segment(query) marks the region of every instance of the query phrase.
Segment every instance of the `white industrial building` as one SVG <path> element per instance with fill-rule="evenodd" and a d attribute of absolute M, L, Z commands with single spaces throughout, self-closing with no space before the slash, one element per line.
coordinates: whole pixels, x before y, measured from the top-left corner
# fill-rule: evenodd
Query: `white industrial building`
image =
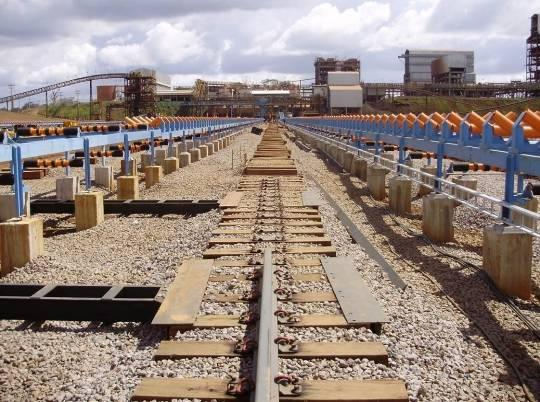
<path fill-rule="evenodd" d="M 326 86 L 327 104 L 331 114 L 350 113 L 360 112 L 363 103 L 362 88 L 360 85 L 360 72 L 328 72 L 328 85 Z"/>
<path fill-rule="evenodd" d="M 404 83 L 417 83 L 421 84 L 434 82 L 475 84 L 476 80 L 474 69 L 474 51 L 440 50 L 411 50 L 407 49 L 399 58 L 404 58 L 405 64 Z"/>

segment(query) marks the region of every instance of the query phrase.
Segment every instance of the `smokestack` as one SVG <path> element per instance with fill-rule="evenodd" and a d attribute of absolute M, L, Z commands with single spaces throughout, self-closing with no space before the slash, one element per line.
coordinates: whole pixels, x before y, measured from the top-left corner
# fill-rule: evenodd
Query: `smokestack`
<path fill-rule="evenodd" d="M 539 34 L 539 28 L 538 24 L 539 18 L 539 14 L 533 14 L 531 18 L 531 37 L 532 37 Z"/>

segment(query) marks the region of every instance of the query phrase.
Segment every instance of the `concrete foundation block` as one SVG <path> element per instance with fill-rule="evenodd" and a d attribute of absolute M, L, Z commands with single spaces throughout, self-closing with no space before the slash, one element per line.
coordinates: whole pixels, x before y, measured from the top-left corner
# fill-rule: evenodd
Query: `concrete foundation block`
<path fill-rule="evenodd" d="M 221 149 L 219 140 L 214 140 L 213 142 L 214 148 L 214 152 L 218 152 Z"/>
<path fill-rule="evenodd" d="M 433 190 L 434 183 L 432 179 L 429 179 L 422 177 L 422 182 L 426 184 L 420 185 L 418 189 L 418 196 L 423 196 L 431 193 Z M 425 165 L 419 169 L 423 172 L 434 175 L 435 176 L 437 172 L 437 168 L 434 166 Z"/>
<path fill-rule="evenodd" d="M 343 149 L 338 148 L 337 151 L 336 159 L 339 165 L 343 168 L 344 168 L 344 164 L 345 154 L 348 152 Z"/>
<path fill-rule="evenodd" d="M 326 152 L 331 158 L 335 160 L 336 158 L 337 151 L 337 147 L 334 145 L 329 144 L 327 145 L 326 146 Z"/>
<path fill-rule="evenodd" d="M 13 218 L 18 218 L 16 208 L 16 199 L 14 193 L 7 193 L 3 194 L 0 194 L 0 222 L 4 222 L 9 220 Z M 23 216 L 30 217 L 31 212 L 30 209 L 30 193 L 25 191 L 24 195 L 24 199 Z"/>
<path fill-rule="evenodd" d="M 166 158 L 164 162 L 165 166 L 164 171 L 165 174 L 169 174 L 175 172 L 179 167 L 179 162 L 178 158 L 172 157 L 168 157 L 170 158 Z"/>
<path fill-rule="evenodd" d="M 524 299 L 529 299 L 531 295 L 532 279 L 531 281 L 532 261 L 532 236 L 525 233 L 516 228 L 509 227 L 502 224 L 495 224 L 484 228 L 483 237 L 483 268 L 499 289 L 510 296 L 515 296 Z"/>
<path fill-rule="evenodd" d="M 446 196 L 441 194 L 430 194 L 423 197 L 423 213 L 422 228 L 425 235 L 433 241 L 442 242 L 448 242 L 453 240 L 454 236 L 453 217 L 454 213 L 453 204 L 453 200 Z"/>
<path fill-rule="evenodd" d="M 367 181 L 367 168 L 368 164 L 367 160 L 362 159 L 358 157 L 354 157 L 353 160 L 351 170 L 351 175 L 358 178 L 363 181 Z"/>
<path fill-rule="evenodd" d="M 395 155 L 393 153 L 387 152 L 389 153 L 383 153 L 379 156 L 383 159 L 390 160 L 390 161 L 394 161 L 395 159 Z"/>
<path fill-rule="evenodd" d="M 139 180 L 137 176 L 119 176 L 117 179 L 117 199 L 122 200 L 134 200 L 139 199 Z"/>
<path fill-rule="evenodd" d="M 208 142 L 206 145 L 208 149 L 208 154 L 209 156 L 214 154 L 214 144 L 212 142 Z"/>
<path fill-rule="evenodd" d="M 78 176 L 69 176 L 71 177 L 56 178 L 56 198 L 63 201 L 70 200 L 74 200 L 74 196 L 80 191 L 80 181 Z"/>
<path fill-rule="evenodd" d="M 535 222 L 533 218 L 524 217 L 520 214 L 516 214 L 511 211 L 510 219 L 514 222 L 521 225 L 526 226 L 530 228 L 535 228 Z M 538 196 L 530 199 L 521 199 L 519 203 L 515 203 L 521 207 L 529 210 L 533 212 L 538 212 L 539 206 L 539 201 Z"/>
<path fill-rule="evenodd" d="M 204 158 L 208 156 L 208 147 L 205 145 L 201 145 L 197 148 L 200 150 L 200 158 Z"/>
<path fill-rule="evenodd" d="M 347 172 L 351 173 L 352 169 L 352 164 L 354 156 L 355 155 L 351 152 L 346 152 L 343 157 L 343 169 Z"/>
<path fill-rule="evenodd" d="M 181 152 L 186 152 L 188 151 L 187 144 L 185 142 L 181 142 L 177 144 L 178 154 L 183 153 Z"/>
<path fill-rule="evenodd" d="M 137 162 L 134 158 L 130 158 L 129 162 L 128 163 L 128 171 L 126 174 L 125 169 L 125 162 L 123 159 L 121 162 L 121 175 L 137 176 Z"/>
<path fill-rule="evenodd" d="M 22 267 L 33 259 L 44 253 L 43 230 L 43 221 L 38 218 L 25 218 L 23 219 L 15 219 L 0 224 L 0 257 L 1 267 L 0 276 L 4 276 L 11 272 L 17 267 Z"/>
<path fill-rule="evenodd" d="M 188 166 L 191 162 L 191 154 L 188 152 L 183 152 L 179 154 L 179 167 L 182 168 Z"/>
<path fill-rule="evenodd" d="M 164 167 L 164 161 L 167 157 L 167 149 L 165 148 L 161 148 L 163 149 L 155 149 L 155 164 Z"/>
<path fill-rule="evenodd" d="M 218 140 L 219 142 L 219 148 L 220 150 L 224 148 L 225 148 L 225 140 L 222 138 Z"/>
<path fill-rule="evenodd" d="M 168 147 L 167 150 L 167 154 L 169 158 L 171 157 L 178 158 L 178 149 L 177 147 L 173 145 L 172 147 Z"/>
<path fill-rule="evenodd" d="M 412 187 L 412 181 L 406 177 L 402 176 L 392 177 L 389 181 L 389 204 L 391 209 L 395 211 L 397 215 L 411 213 Z"/>
<path fill-rule="evenodd" d="M 114 191 L 114 184 L 113 171 L 111 166 L 97 166 L 94 168 L 95 178 L 95 184 L 104 188 L 110 191 Z"/>
<path fill-rule="evenodd" d="M 195 162 L 199 161 L 201 157 L 201 153 L 200 149 L 196 148 L 197 149 L 191 149 L 190 151 L 191 161 L 192 163 Z"/>
<path fill-rule="evenodd" d="M 145 185 L 147 189 L 151 187 L 160 182 L 161 179 L 163 175 L 163 168 L 160 166 L 146 166 L 145 171 Z"/>
<path fill-rule="evenodd" d="M 78 193 L 75 197 L 75 210 L 76 230 L 79 231 L 88 229 L 98 225 L 104 221 L 104 208 L 103 193 L 100 191 L 93 191 L 91 192 L 84 192 Z"/>
<path fill-rule="evenodd" d="M 457 177 L 450 180 L 456 184 L 473 190 L 477 190 L 477 179 L 473 178 L 463 177 L 457 178 Z M 461 199 L 469 200 L 471 198 L 464 190 L 454 189 L 453 194 L 454 195 Z M 455 200 L 454 204 L 456 207 L 461 204 Z"/>
<path fill-rule="evenodd" d="M 386 168 L 377 165 L 371 164 L 367 168 L 367 186 L 372 196 L 376 200 L 384 200 L 386 197 L 385 182 L 385 178 L 388 171 Z"/>
<path fill-rule="evenodd" d="M 141 156 L 140 170 L 141 172 L 145 172 L 146 171 L 146 167 L 151 166 L 152 166 L 151 155 L 150 153 L 142 153 Z"/>

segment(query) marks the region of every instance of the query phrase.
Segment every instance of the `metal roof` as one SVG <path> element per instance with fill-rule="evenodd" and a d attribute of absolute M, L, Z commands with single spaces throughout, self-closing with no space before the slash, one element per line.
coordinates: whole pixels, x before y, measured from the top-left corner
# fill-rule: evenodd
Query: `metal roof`
<path fill-rule="evenodd" d="M 165 90 L 157 89 L 156 91 L 156 95 L 160 96 L 169 95 L 192 95 L 193 93 L 193 89 L 183 89 L 169 90 Z"/>
<path fill-rule="evenodd" d="M 290 91 L 288 90 L 253 90 L 249 92 L 253 95 L 290 95 Z"/>
<path fill-rule="evenodd" d="M 358 90 L 362 90 L 362 87 L 359 85 L 346 85 L 340 86 L 329 86 L 330 91 L 343 91 Z"/>

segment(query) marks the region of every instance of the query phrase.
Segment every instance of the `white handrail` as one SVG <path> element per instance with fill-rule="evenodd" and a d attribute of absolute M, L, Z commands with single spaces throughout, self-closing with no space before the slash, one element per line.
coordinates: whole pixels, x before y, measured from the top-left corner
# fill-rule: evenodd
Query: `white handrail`
<path fill-rule="evenodd" d="M 392 174 L 405 176 L 419 184 L 432 186 L 436 181 L 440 184 L 433 191 L 443 194 L 465 206 L 536 237 L 540 238 L 539 224 L 540 220 L 540 214 L 491 196 L 441 178 L 412 167 L 382 157 L 337 140 L 320 135 L 295 126 L 291 128 L 332 145 L 355 154 L 361 158 L 375 163 L 389 169 Z M 502 216 L 503 208 L 509 209 L 511 219 Z"/>

